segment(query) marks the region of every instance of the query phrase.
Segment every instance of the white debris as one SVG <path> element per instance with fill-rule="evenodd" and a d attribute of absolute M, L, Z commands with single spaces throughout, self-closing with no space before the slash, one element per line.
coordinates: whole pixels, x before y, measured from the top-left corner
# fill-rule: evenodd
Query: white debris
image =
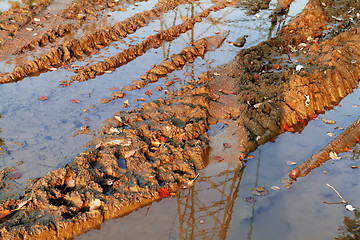
<path fill-rule="evenodd" d="M 305 67 L 302 65 L 297 65 L 296 67 L 296 71 L 300 71 Z"/>
<path fill-rule="evenodd" d="M 342 158 L 336 154 L 338 153 L 336 153 L 332 151 L 332 152 L 329 153 L 329 157 L 334 160 L 337 160 Z"/>
<path fill-rule="evenodd" d="M 345 206 L 348 211 L 354 211 L 357 209 L 353 207 L 353 206 L 349 204 Z"/>

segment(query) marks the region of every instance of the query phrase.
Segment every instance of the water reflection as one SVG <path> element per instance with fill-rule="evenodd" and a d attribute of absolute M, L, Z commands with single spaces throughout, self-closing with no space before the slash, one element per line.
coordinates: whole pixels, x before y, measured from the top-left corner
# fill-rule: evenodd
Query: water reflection
<path fill-rule="evenodd" d="M 212 176 L 205 176 L 198 180 L 198 181 L 194 187 L 177 195 L 179 231 L 179 239 L 226 239 L 227 234 L 232 217 L 235 201 L 239 193 L 240 184 L 245 167 L 238 164 L 235 170 L 231 168 Z"/>
<path fill-rule="evenodd" d="M 15 9 L 28 5 L 26 6 L 30 6 L 46 1 L 44 0 L 19 0 L 21 1 L 15 0 L 7 0 L 8 4 L 9 5 L 11 9 Z"/>

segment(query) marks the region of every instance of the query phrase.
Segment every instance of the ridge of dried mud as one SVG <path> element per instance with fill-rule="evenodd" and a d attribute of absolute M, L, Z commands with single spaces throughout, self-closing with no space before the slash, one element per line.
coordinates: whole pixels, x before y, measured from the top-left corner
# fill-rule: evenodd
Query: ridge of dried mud
<path fill-rule="evenodd" d="M 197 171 L 205 167 L 209 149 L 207 133 L 209 125 L 220 121 L 235 123 L 238 129 L 236 133 L 240 143 L 240 159 L 244 158 L 257 147 L 297 124 L 304 124 L 315 115 L 336 103 L 357 87 L 360 71 L 360 54 L 359 27 L 355 20 L 346 25 L 337 23 L 332 16 L 347 19 L 360 9 L 359 3 L 351 1 L 309 1 L 303 12 L 296 17 L 274 38 L 248 49 L 241 50 L 233 61 L 208 73 L 203 73 L 190 85 L 183 87 L 182 91 L 171 93 L 166 98 L 143 104 L 141 108 L 129 112 L 123 111 L 116 113 L 114 117 L 104 122 L 101 135 L 90 144 L 89 150 L 81 153 L 67 166 L 53 171 L 28 186 L 25 194 L 19 198 L 3 201 L 2 206 L 7 209 L 16 209 L 19 203 L 32 197 L 26 207 L 0 220 L 0 236 L 4 239 L 67 239 L 99 225 L 106 219 L 118 217 L 163 196 L 163 189 L 173 192 L 187 186 L 197 177 Z M 351 6 L 357 10 L 352 12 L 338 10 Z M 300 72 L 295 69 L 300 64 L 304 66 Z M 114 181 L 110 185 L 108 180 Z"/>

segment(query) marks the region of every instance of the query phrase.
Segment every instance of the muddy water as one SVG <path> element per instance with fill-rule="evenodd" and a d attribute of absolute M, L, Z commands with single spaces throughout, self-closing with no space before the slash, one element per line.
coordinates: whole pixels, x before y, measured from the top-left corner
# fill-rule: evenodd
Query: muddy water
<path fill-rule="evenodd" d="M 358 106 L 360 90 L 356 90 L 336 107 L 310 122 L 301 133 L 288 133 L 280 135 L 274 143 L 270 142 L 262 146 L 252 154 L 253 158 L 249 158 L 243 168 L 236 160 L 231 158 L 231 148 L 222 151 L 225 161 L 217 162 L 210 156 L 210 164 L 203 170 L 192 188 L 181 191 L 175 197 L 157 202 L 150 205 L 119 219 L 107 221 L 97 230 L 93 230 L 75 239 L 120 239 L 155 239 L 332 239 L 343 236 L 349 240 L 348 232 L 344 226 L 344 218 L 355 219 L 354 213 L 346 210 L 343 204 L 326 204 L 323 202 L 336 203 L 341 201 L 334 191 L 327 187 L 327 183 L 335 187 L 346 200 L 354 206 L 360 206 L 359 196 L 360 188 L 358 181 L 360 174 L 359 169 L 354 169 L 350 166 L 360 166 L 359 152 L 360 146 L 356 146 L 351 152 L 340 154 L 342 160 L 331 160 L 304 178 L 297 180 L 291 189 L 283 189 L 282 180 L 293 167 L 308 159 L 313 154 L 319 150 L 331 140 L 327 133 L 339 134 L 341 130 L 333 128 L 345 127 L 351 122 L 357 119 L 360 110 Z M 212 136 L 215 142 L 232 144 L 231 139 L 225 137 L 229 135 L 228 129 L 218 125 L 212 130 L 217 133 Z M 250 203 L 243 200 L 252 195 L 252 188 L 262 186 L 269 190 L 269 195 L 263 196 L 255 196 L 256 202 Z M 326 118 L 337 121 L 335 125 L 327 125 L 319 118 Z M 279 186 L 281 190 L 271 190 L 275 186 Z M 288 161 L 296 162 L 294 166 L 290 166 Z M 351 229 L 351 225 L 346 220 L 347 228 Z M 218 148 L 217 144 L 212 143 L 212 148 Z"/>
<path fill-rule="evenodd" d="M 209 133 L 213 139 L 209 166 L 203 170 L 192 188 L 181 191 L 175 197 L 158 202 L 118 219 L 104 222 L 100 230 L 93 230 L 78 237 L 78 239 L 133 239 L 323 239 L 335 238 L 345 216 L 353 218 L 353 213 L 346 211 L 342 205 L 327 205 L 322 202 L 339 202 L 339 197 L 325 185 L 329 183 L 339 190 L 346 200 L 355 206 L 360 206 L 358 199 L 359 186 L 356 181 L 359 171 L 350 167 L 360 165 L 356 152 L 347 154 L 349 158 L 327 163 L 305 178 L 295 183 L 292 189 L 271 190 L 270 186 L 282 186 L 281 180 L 292 168 L 286 161 L 302 162 L 331 140 L 326 132 L 339 133 L 335 126 L 344 127 L 357 118 L 359 109 L 352 104 L 360 104 L 357 91 L 342 101 L 342 106 L 327 112 L 323 117 L 337 121 L 336 126 L 324 124 L 321 120 L 312 120 L 300 134 L 287 133 L 278 137 L 274 143 L 268 143 L 258 149 L 242 168 L 231 156 L 235 155 L 230 148 L 218 150 L 224 142 L 235 144 L 230 137 L 233 129 L 220 124 L 213 126 Z M 269 16 L 274 6 L 273 2 L 268 10 L 260 11 L 258 15 L 248 16 L 243 8 L 228 8 L 211 13 L 203 22 L 177 39 L 145 54 L 111 73 L 99 76 L 95 79 L 65 87 L 60 86 L 60 81 L 69 79 L 74 73 L 61 68 L 11 84 L 1 85 L 0 90 L 0 145 L 4 150 L 0 151 L 0 167 L 13 166 L 23 175 L 13 183 L 19 188 L 26 186 L 26 179 L 39 177 L 56 168 L 72 161 L 73 157 L 84 149 L 84 144 L 92 138 L 88 135 L 74 135 L 75 131 L 87 127 L 97 129 L 103 121 L 118 111 L 125 100 L 129 101 L 130 109 L 140 106 L 139 97 L 150 101 L 166 94 L 155 90 L 156 85 L 164 87 L 165 80 L 175 80 L 175 84 L 168 86 L 169 90 L 179 90 L 182 85 L 202 72 L 233 59 L 238 49 L 230 43 L 244 35 L 249 35 L 245 48 L 250 47 L 276 34 L 277 30 L 304 7 L 306 0 L 294 2 L 287 16 L 276 26 L 271 27 Z M 137 79 L 155 64 L 157 64 L 200 38 L 212 35 L 222 30 L 231 30 L 228 38 L 220 48 L 206 54 L 204 59 L 199 59 L 153 84 L 139 90 L 126 92 L 126 97 L 106 104 L 100 104 L 101 99 L 110 97 L 115 88 L 119 89 Z M 125 39 L 125 43 L 116 42 L 74 64 L 75 67 L 87 65 L 113 55 L 125 48 L 129 44 L 136 44 L 151 35 L 176 24 L 210 6 L 213 2 L 204 0 L 180 6 Z M 97 23 L 92 23 L 73 35 L 80 36 L 90 30 L 107 26 L 153 6 L 156 1 L 147 1 L 135 6 L 124 6 L 126 11 L 112 12 Z M 256 186 L 264 186 L 270 191 L 269 195 L 256 197 L 256 203 L 245 202 L 244 198 L 252 196 L 251 189 Z M 24 62 L 24 58 L 16 57 L 0 65 L 1 72 L 7 71 Z M 215 162 L 214 156 L 224 157 L 224 162 Z M 39 96 L 49 97 L 44 101 L 37 100 Z M 144 95 L 149 88 L 154 95 Z M 80 100 L 76 104 L 72 99 Z"/>

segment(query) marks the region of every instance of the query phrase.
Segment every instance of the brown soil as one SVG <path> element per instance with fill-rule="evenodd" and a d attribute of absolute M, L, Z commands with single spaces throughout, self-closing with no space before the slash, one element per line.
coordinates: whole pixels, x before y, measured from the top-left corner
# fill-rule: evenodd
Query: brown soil
<path fill-rule="evenodd" d="M 357 87 L 360 73 L 360 54 L 359 27 L 356 14 L 360 9 L 360 3 L 356 1 L 322 1 L 314 0 L 309 2 L 304 11 L 293 19 L 276 37 L 251 48 L 242 50 L 232 62 L 201 75 L 180 91 L 171 93 L 166 98 L 143 104 L 141 108 L 129 112 L 123 111 L 116 113 L 114 118 L 105 121 L 98 137 L 89 144 L 89 150 L 81 153 L 66 167 L 60 168 L 29 184 L 24 195 L 2 201 L 1 206 L 14 212 L 0 219 L 0 235 L 2 239 L 67 239 L 99 225 L 106 219 L 118 217 L 146 204 L 174 193 L 180 189 L 190 187 L 199 170 L 206 166 L 209 149 L 209 140 L 207 133 L 210 124 L 223 121 L 236 130 L 234 135 L 238 140 L 239 159 L 243 159 L 258 146 L 272 139 L 284 131 L 296 129 L 327 108 L 331 107 Z M 105 45 L 121 38 L 181 3 L 180 1 L 159 1 L 153 10 L 139 14 L 109 28 L 64 43 L 41 57 L 37 58 L 1 77 L 1 83 L 8 83 L 62 64 L 91 51 L 99 44 Z M 87 1 L 91 6 L 73 8 L 77 12 L 66 11 L 67 17 L 81 24 L 99 11 L 94 1 Z M 20 53 L 11 39 L 7 38 L 0 50 Z M 21 35 L 22 25 L 14 29 L 7 29 L 14 39 Z M 1 177 L 5 182 L 9 180 L 12 168 L 1 171 Z M 19 48 L 24 52 L 35 40 L 26 37 L 25 45 Z M 169 71 L 160 67 L 149 74 L 162 75 Z M 25 200 L 31 198 L 24 209 L 15 210 Z M 264 8 L 268 6 L 268 0 L 255 3 Z M 117 4 L 103 0 L 104 6 L 112 7 Z M 178 58 L 187 61 L 186 50 Z M 285 10 L 288 3 L 284 2 L 279 8 Z M 199 51 L 201 46 L 195 45 L 193 51 Z M 225 6 L 234 2 L 218 2 Z M 78 4 L 83 1 L 76 1 L 72 4 Z M 65 11 L 59 17 L 65 17 Z"/>

